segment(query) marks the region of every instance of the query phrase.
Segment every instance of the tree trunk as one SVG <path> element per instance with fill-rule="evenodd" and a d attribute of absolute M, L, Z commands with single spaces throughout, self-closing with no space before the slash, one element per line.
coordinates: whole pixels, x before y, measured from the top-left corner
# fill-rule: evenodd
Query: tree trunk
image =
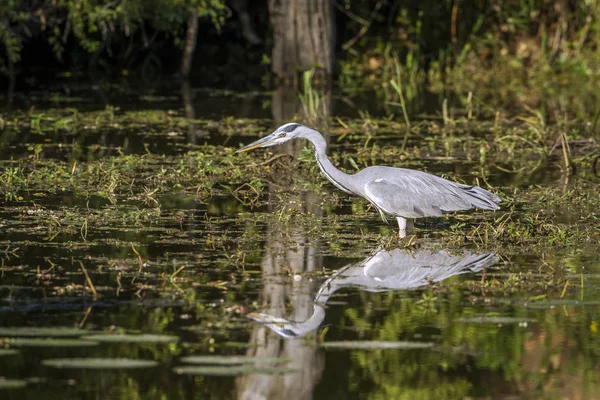
<path fill-rule="evenodd" d="M 277 77 L 286 81 L 296 81 L 298 70 L 307 70 L 317 67 L 316 76 L 322 78 L 329 78 L 332 73 L 334 61 L 334 22 L 332 6 L 332 0 L 269 0 L 270 19 L 274 30 L 274 46 L 272 54 L 272 70 Z"/>
<path fill-rule="evenodd" d="M 192 9 L 188 18 L 186 41 L 184 50 L 184 54 L 182 59 L 181 70 L 181 74 L 184 78 L 188 78 L 190 73 L 192 64 L 193 56 L 195 51 L 198 28 L 198 15 L 196 9 Z"/>

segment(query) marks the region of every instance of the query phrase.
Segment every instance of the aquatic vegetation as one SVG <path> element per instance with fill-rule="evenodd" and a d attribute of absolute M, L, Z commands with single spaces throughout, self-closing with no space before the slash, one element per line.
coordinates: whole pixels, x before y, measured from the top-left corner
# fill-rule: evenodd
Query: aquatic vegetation
<path fill-rule="evenodd" d="M 580 340 L 563 342 L 575 356 L 550 372 L 559 380 L 561 368 L 596 369 L 590 349 L 597 345 L 595 289 L 597 285 L 595 251 L 599 243 L 595 163 L 597 147 L 584 119 L 564 122 L 559 128 L 533 112 L 518 118 L 502 117 L 483 120 L 449 110 L 446 123 L 438 118 L 411 118 L 410 130 L 396 118 L 359 117 L 327 120 L 332 162 L 349 172 L 375 164 L 421 169 L 471 184 L 494 187 L 503 197 L 502 209 L 494 213 L 458 214 L 417 224 L 416 236 L 398 239 L 393 227 L 383 226 L 366 201 L 345 197 L 319 174 L 311 149 L 301 150 L 292 156 L 271 153 L 233 154 L 239 145 L 267 132 L 270 122 L 257 119 L 195 120 L 196 128 L 210 133 L 203 141 L 187 141 L 188 120 L 174 111 L 125 111 L 108 106 L 98 111 L 51 110 L 2 114 L 4 128 L 0 142 L 0 226 L 6 234 L 0 241 L 0 363 L 16 377 L 28 376 L 29 368 L 61 368 L 66 377 L 77 377 L 77 387 L 96 392 L 97 374 L 108 368 L 119 372 L 106 378 L 119 394 L 143 384 L 159 393 L 182 390 L 190 378 L 211 393 L 222 393 L 209 376 L 238 376 L 239 382 L 256 378 L 275 379 L 305 371 L 307 359 L 316 375 L 332 380 L 335 369 L 319 370 L 322 357 L 361 376 L 350 391 L 397 397 L 399 384 L 424 397 L 431 392 L 419 384 L 421 378 L 441 396 L 468 395 L 484 390 L 461 372 L 466 363 L 500 381 L 508 378 L 521 382 L 534 371 L 549 367 L 553 348 L 549 343 L 567 336 Z M 281 342 L 246 315 L 263 312 L 300 322 L 312 312 L 314 291 L 338 269 L 376 254 L 397 249 L 415 254 L 428 249 L 460 255 L 465 249 L 497 253 L 502 261 L 471 276 L 452 277 L 443 282 L 427 282 L 413 290 L 362 290 L 347 286 L 330 298 L 322 329 L 300 341 Z M 533 345 L 544 358 L 526 363 L 523 349 Z M 47 389 L 47 384 L 26 380 L 24 384 L 32 394 Z M 569 162 L 567 169 L 561 142 L 564 138 Z M 308 308 L 294 315 L 300 302 Z M 115 360 L 127 359 L 121 368 Z"/>

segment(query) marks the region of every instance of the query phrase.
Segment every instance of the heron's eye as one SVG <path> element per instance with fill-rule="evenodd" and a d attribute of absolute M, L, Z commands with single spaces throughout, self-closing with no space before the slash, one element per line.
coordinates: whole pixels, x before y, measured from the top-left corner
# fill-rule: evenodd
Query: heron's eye
<path fill-rule="evenodd" d="M 277 137 L 280 138 L 282 138 L 286 136 L 287 134 L 284 132 L 280 132 L 282 133 L 279 133 Z"/>

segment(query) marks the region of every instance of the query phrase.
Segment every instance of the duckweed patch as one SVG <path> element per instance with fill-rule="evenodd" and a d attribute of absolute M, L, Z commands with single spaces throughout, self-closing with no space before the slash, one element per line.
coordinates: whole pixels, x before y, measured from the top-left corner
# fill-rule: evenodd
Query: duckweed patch
<path fill-rule="evenodd" d="M 6 340 L 6 344 L 12 347 L 25 347 L 48 348 L 57 348 L 80 347 L 89 347 L 98 346 L 100 342 L 99 341 L 75 339 L 53 339 L 31 338 L 19 338 Z"/>
<path fill-rule="evenodd" d="M 87 331 L 82 329 L 65 327 L 57 326 L 59 327 L 0 327 L 0 337 L 38 337 L 42 338 L 49 337 L 78 337 L 87 334 Z"/>
<path fill-rule="evenodd" d="M 26 380 L 14 379 L 8 379 L 0 378 L 0 390 L 13 389 L 18 389 L 23 388 L 27 386 L 27 382 Z"/>
<path fill-rule="evenodd" d="M 427 349 L 433 347 L 434 343 L 422 342 L 415 342 L 403 341 L 399 342 L 387 341 L 332 341 L 322 343 L 318 346 L 328 349 L 364 350 L 400 349 L 404 350 L 421 349 Z"/>
<path fill-rule="evenodd" d="M 260 364 L 258 365 L 267 364 L 275 365 L 288 363 L 291 359 L 283 358 L 251 357 L 235 356 L 223 356 L 211 355 L 209 356 L 195 356 L 183 357 L 180 361 L 187 364 L 225 365 Z"/>
<path fill-rule="evenodd" d="M 293 369 L 279 368 L 281 367 L 274 368 L 250 366 L 235 366 L 182 366 L 173 368 L 173 372 L 179 375 L 219 376 L 230 376 L 253 375 L 280 375 L 293 373 L 298 371 Z"/>
<path fill-rule="evenodd" d="M 93 335 L 89 335 L 83 339 L 93 342 L 114 343 L 151 343 L 155 344 L 162 343 L 173 343 L 179 341 L 179 337 L 170 335 L 160 335 L 144 334 L 138 335 L 116 334 L 108 334 L 100 335 L 97 334 Z"/>
<path fill-rule="evenodd" d="M 127 369 L 150 368 L 157 366 L 158 362 L 151 360 L 130 359 L 122 358 L 73 358 L 71 359 L 48 359 L 42 361 L 42 365 L 49 367 L 61 369 L 111 369 L 122 370 Z"/>

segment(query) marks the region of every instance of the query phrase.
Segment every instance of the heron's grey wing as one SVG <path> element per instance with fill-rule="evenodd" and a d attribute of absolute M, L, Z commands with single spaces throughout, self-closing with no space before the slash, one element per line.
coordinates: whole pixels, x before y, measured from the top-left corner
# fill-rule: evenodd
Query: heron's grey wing
<path fill-rule="evenodd" d="M 452 187 L 453 183 L 428 174 L 407 174 L 401 177 L 395 176 L 393 181 L 380 178 L 365 184 L 365 193 L 368 199 L 387 213 L 406 218 L 417 218 L 443 215 L 442 211 L 451 211 L 466 210 L 472 208 L 471 204 L 458 194 L 458 188 Z"/>

